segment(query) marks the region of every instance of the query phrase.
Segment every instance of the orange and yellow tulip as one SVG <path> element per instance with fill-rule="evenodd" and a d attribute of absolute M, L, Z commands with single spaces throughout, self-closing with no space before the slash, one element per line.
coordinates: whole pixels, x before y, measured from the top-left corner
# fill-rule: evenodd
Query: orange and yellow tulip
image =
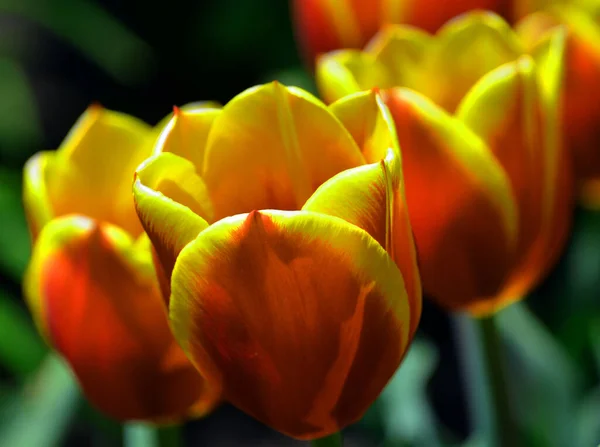
<path fill-rule="evenodd" d="M 134 170 L 151 153 L 153 129 L 137 119 L 92 105 L 81 117 L 58 150 L 38 153 L 26 163 L 24 177 L 24 204 L 33 241 L 33 254 L 25 278 L 25 295 L 37 327 L 51 346 L 68 362 L 87 397 L 100 410 L 119 420 L 169 421 L 204 413 L 215 405 L 218 395 L 197 372 L 176 342 L 170 330 L 152 262 L 150 243 L 138 220 L 131 193 Z"/>
<path fill-rule="evenodd" d="M 502 14 L 509 14 L 508 7 L 510 2 L 506 0 L 455 0 L 449 1 L 427 0 L 292 0 L 293 17 L 297 38 L 311 66 L 316 56 L 336 49 L 361 48 L 379 31 L 380 27 L 390 24 L 404 24 L 414 26 L 433 33 L 446 22 L 455 16 L 474 9 L 483 9 L 492 10 Z"/>
<path fill-rule="evenodd" d="M 520 298 L 542 279 L 555 262 L 566 240 L 572 211 L 572 175 L 568 157 L 562 145 L 559 100 L 564 48 L 564 33 L 557 31 L 549 35 L 527 54 L 520 39 L 501 18 L 491 13 L 472 13 L 451 21 L 434 36 L 407 26 L 387 26 L 363 51 L 345 50 L 331 53 L 320 58 L 317 69 L 317 81 L 325 98 L 330 101 L 353 92 L 379 86 L 394 118 L 402 153 L 408 207 L 418 249 L 424 290 L 440 304 L 453 310 L 467 310 L 477 314 L 491 313 Z"/>
<path fill-rule="evenodd" d="M 155 248 L 160 269 L 166 280 L 171 324 L 178 341 L 199 370 L 221 389 L 225 399 L 269 426 L 294 438 L 309 439 L 330 435 L 361 417 L 397 369 L 415 332 L 421 312 L 421 291 L 410 224 L 408 219 L 397 142 L 389 113 L 375 92 L 360 93 L 327 107 L 303 90 L 273 83 L 248 89 L 220 109 L 207 108 L 177 112 L 160 137 L 153 156 L 136 171 L 134 196 L 139 216 Z"/>
<path fill-rule="evenodd" d="M 564 143 L 573 160 L 576 181 L 581 203 L 591 208 L 600 208 L 600 91 L 597 80 L 600 76 L 600 3 L 595 0 L 473 0 L 440 2 L 408 0 L 361 1 L 357 0 L 294 0 L 292 4 L 294 22 L 299 43 L 311 67 L 318 55 L 338 49 L 360 49 L 383 28 L 391 24 L 404 24 L 414 26 L 428 32 L 434 32 L 447 21 L 458 15 L 474 9 L 489 10 L 499 14 L 515 25 L 526 51 L 534 51 L 549 30 L 559 25 L 566 26 L 567 32 L 564 91 L 561 110 L 564 127 Z M 399 51 L 412 53 L 412 58 L 418 58 L 421 43 L 414 42 Z M 377 78 L 378 73 L 363 73 L 361 77 Z M 405 69 L 405 77 L 419 77 Z M 410 87 L 410 83 L 405 80 L 402 84 Z M 467 85 L 474 81 L 467 79 Z M 444 66 L 435 69 L 445 70 Z M 461 94 L 464 87 L 460 85 Z"/>

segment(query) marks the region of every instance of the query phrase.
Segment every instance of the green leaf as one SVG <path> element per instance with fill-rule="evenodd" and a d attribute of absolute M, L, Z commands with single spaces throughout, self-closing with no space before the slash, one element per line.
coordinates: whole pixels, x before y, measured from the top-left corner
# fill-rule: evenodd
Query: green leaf
<path fill-rule="evenodd" d="M 15 410 L 0 420 L 0 445 L 8 447 L 34 446 L 39 447 L 55 447 L 59 446 L 76 413 L 80 401 L 78 387 L 69 370 L 59 358 L 49 354 L 40 370 L 27 384 L 11 404 Z"/>
<path fill-rule="evenodd" d="M 27 147 L 31 148 L 41 146 L 42 132 L 35 99 L 30 87 L 25 73 L 18 64 L 10 59 L 0 57 L 0 98 L 3 98 L 0 102 L 0 146 L 5 152 L 14 154 L 22 148 Z"/>
<path fill-rule="evenodd" d="M 176 425 L 158 428 L 146 423 L 132 422 L 124 425 L 124 447 L 181 447 L 183 444 L 181 434 L 181 427 Z"/>
<path fill-rule="evenodd" d="M 576 366 L 563 348 L 528 309 L 524 303 L 517 302 L 496 315 L 501 334 L 510 350 L 509 375 L 514 393 L 511 397 L 514 403 L 514 409 L 522 426 L 530 431 L 529 436 L 542 440 L 544 446 L 559 447 L 571 444 L 576 435 L 574 431 L 574 416 L 577 404 L 576 398 L 582 394 L 582 378 Z"/>
<path fill-rule="evenodd" d="M 596 366 L 597 373 L 600 377 L 600 317 L 598 317 L 590 324 L 589 328 L 590 342 L 592 349 L 594 359 Z"/>
<path fill-rule="evenodd" d="M 593 391 L 588 393 L 578 408 L 576 416 L 576 427 L 575 431 L 578 435 L 577 441 L 571 444 L 581 446 L 596 446 L 600 445 L 600 387 L 596 387 Z"/>
<path fill-rule="evenodd" d="M 0 231 L 0 268 L 7 273 L 16 281 L 20 282 L 30 256 L 30 240 L 21 199 L 21 179 L 20 174 L 4 169 L 0 168 L 0 216 L 2 216 L 2 231 Z"/>
<path fill-rule="evenodd" d="M 24 377 L 34 372 L 39 366 L 47 353 L 47 348 L 28 317 L 22 307 L 17 304 L 16 300 L 0 291 L 0 341 L 0 362 L 2 366 L 16 376 Z"/>
<path fill-rule="evenodd" d="M 124 447 L 159 447 L 158 438 L 155 429 L 150 425 L 142 423 L 132 423 L 125 424 L 124 429 Z"/>
<path fill-rule="evenodd" d="M 20 15 L 47 28 L 70 43 L 119 82 L 130 85 L 138 83 L 147 79 L 155 63 L 152 48 L 93 1 L 85 0 L 54 0 L 50 2 L 31 0 L 3 0 L 0 4 L 0 12 L 6 12 Z"/>
<path fill-rule="evenodd" d="M 580 209 L 575 215 L 573 229 L 573 235 L 571 243 L 566 259 L 568 288 L 566 292 L 568 299 L 566 303 L 571 309 L 584 307 L 600 309 L 597 298 L 600 287 L 600 249 L 600 212 Z"/>
<path fill-rule="evenodd" d="M 377 403 L 380 407 L 387 441 L 393 444 L 406 443 L 416 446 L 436 447 L 440 445 L 437 430 L 437 422 L 426 395 L 426 387 L 438 363 L 438 355 L 433 344 L 421 338 L 417 338 L 412 343 L 409 351 L 400 367 L 380 396 Z"/>
<path fill-rule="evenodd" d="M 343 441 L 342 434 L 338 432 L 326 437 L 319 439 L 313 440 L 311 443 L 313 447 L 340 447 L 343 445 Z"/>

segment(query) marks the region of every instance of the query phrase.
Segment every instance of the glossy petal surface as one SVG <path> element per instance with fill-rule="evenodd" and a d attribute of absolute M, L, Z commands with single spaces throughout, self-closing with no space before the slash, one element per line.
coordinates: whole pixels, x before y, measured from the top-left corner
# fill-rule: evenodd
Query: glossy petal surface
<path fill-rule="evenodd" d="M 202 176 L 206 184 L 214 207 L 216 219 L 255 209 L 273 208 L 286 210 L 299 209 L 318 186 L 337 173 L 364 163 L 364 159 L 349 133 L 322 103 L 304 91 L 293 87 L 287 88 L 275 82 L 247 90 L 230 101 L 215 120 L 208 139 Z"/>
<path fill-rule="evenodd" d="M 88 398 L 99 409 L 117 419 L 168 420 L 182 418 L 194 407 L 195 412 L 205 412 L 214 405 L 217 396 L 191 365 L 172 337 L 155 281 L 149 251 L 136 250 L 129 236 L 115 227 L 108 225 L 100 226 L 92 220 L 76 216 L 52 220 L 41 232 L 27 273 L 26 294 L 34 317 L 52 345 L 69 363 Z"/>
<path fill-rule="evenodd" d="M 215 119 L 220 114 L 220 109 L 203 106 L 196 108 L 175 108 L 173 116 L 165 126 L 158 139 L 153 151 L 156 154 L 163 152 L 171 152 L 192 162 L 196 168 L 197 172 L 202 172 L 205 150 L 209 132 Z"/>
<path fill-rule="evenodd" d="M 421 300 L 422 292 L 414 244 L 405 197 L 400 159 L 390 150 L 386 159 L 376 163 L 348 170 L 337 175 L 321 186 L 306 203 L 302 210 L 322 213 L 340 218 L 365 230 L 384 248 L 396 263 L 403 276 L 410 306 L 410 334 L 414 335 L 420 318 L 422 305 Z"/>
<path fill-rule="evenodd" d="M 162 153 L 147 160 L 137 169 L 133 186 L 134 201 L 139 218 L 156 251 L 155 261 L 157 273 L 164 298 L 169 301 L 171 275 L 176 259 L 183 247 L 207 227 L 213 213 L 212 206 L 202 179 L 197 175 L 193 163 L 171 153 Z"/>
<path fill-rule="evenodd" d="M 409 306 L 401 273 L 382 247 L 364 231 L 340 219 L 321 214 L 301 212 L 262 211 L 227 218 L 209 227 L 182 251 L 174 269 L 170 313 L 175 334 L 198 368 L 213 380 L 222 384 L 228 400 L 241 409 L 274 428 L 293 437 L 308 439 L 327 435 L 357 420 L 371 404 L 396 369 L 406 349 L 409 336 Z"/>
<path fill-rule="evenodd" d="M 389 148 L 397 154 L 399 151 L 394 121 L 381 96 L 374 90 L 347 96 L 330 105 L 330 110 L 342 123 L 352 136 L 362 153 L 367 163 L 375 163 L 387 157 Z"/>
<path fill-rule="evenodd" d="M 396 123 L 401 149 L 407 201 L 419 256 L 421 273 L 424 289 L 446 307 L 458 309 L 478 298 L 495 294 L 499 290 L 507 276 L 513 259 L 517 233 L 517 211 L 508 178 L 483 141 L 458 120 L 452 117 L 418 93 L 404 89 L 393 89 L 385 99 Z"/>

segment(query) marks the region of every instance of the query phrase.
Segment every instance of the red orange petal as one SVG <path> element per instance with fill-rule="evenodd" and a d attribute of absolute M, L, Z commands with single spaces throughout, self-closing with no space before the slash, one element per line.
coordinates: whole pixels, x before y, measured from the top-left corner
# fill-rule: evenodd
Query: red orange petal
<path fill-rule="evenodd" d="M 202 378 L 187 360 L 171 334 L 154 275 L 149 252 L 138 252 L 133 247 L 133 240 L 121 230 L 107 224 L 100 225 L 93 220 L 76 216 L 55 219 L 43 229 L 34 248 L 32 260 L 27 273 L 26 292 L 33 314 L 52 345 L 69 363 L 86 395 L 94 405 L 107 414 L 119 420 L 139 419 L 158 421 L 184 418 L 196 404 L 207 408 L 216 403 L 217 393 Z"/>
<path fill-rule="evenodd" d="M 497 292 L 506 278 L 513 260 L 517 233 L 517 214 L 513 195 L 507 176 L 484 142 L 465 126 L 421 95 L 406 89 L 395 89 L 389 92 L 386 101 L 395 120 L 401 149 L 407 201 L 419 256 L 421 275 L 424 289 L 446 307 L 455 309 L 463 307 L 479 297 L 491 295 Z"/>
<path fill-rule="evenodd" d="M 409 307 L 401 273 L 382 247 L 364 231 L 338 218 L 310 212 L 255 211 L 249 214 L 227 218 L 211 226 L 183 250 L 174 269 L 170 316 L 175 334 L 198 368 L 210 378 L 222 384 L 226 398 L 235 405 L 273 428 L 296 438 L 309 439 L 330 434 L 357 420 L 371 404 L 396 369 L 406 349 L 409 337 Z"/>

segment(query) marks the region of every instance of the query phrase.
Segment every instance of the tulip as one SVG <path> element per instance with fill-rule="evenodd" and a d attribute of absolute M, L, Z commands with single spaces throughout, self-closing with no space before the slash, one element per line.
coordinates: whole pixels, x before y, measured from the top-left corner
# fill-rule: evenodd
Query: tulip
<path fill-rule="evenodd" d="M 600 89 L 597 82 L 600 77 L 600 16 L 571 4 L 552 7 L 530 15 L 517 24 L 517 30 L 528 48 L 535 47 L 542 38 L 552 29 L 561 24 L 568 28 L 566 47 L 566 74 L 563 98 L 562 117 L 564 124 L 564 139 L 568 152 L 572 155 L 581 204 L 593 208 L 600 208 Z"/>
<path fill-rule="evenodd" d="M 490 314 L 522 297 L 543 278 L 556 261 L 567 238 L 571 214 L 572 176 L 567 155 L 562 144 L 559 114 L 559 96 L 563 65 L 564 33 L 559 31 L 549 34 L 528 56 L 519 38 L 501 18 L 490 13 L 471 13 L 448 23 L 434 36 L 409 27 L 387 26 L 362 52 L 351 50 L 334 52 L 321 57 L 317 69 L 317 81 L 325 99 L 332 101 L 343 95 L 373 87 L 379 87 L 394 119 L 402 152 L 408 209 L 418 251 L 424 291 L 441 305 L 451 310 L 466 310 L 478 315 Z"/>
<path fill-rule="evenodd" d="M 406 24 L 420 28 L 433 33 L 447 21 L 455 16 L 474 9 L 486 9 L 509 15 L 509 0 L 456 0 L 443 2 L 436 0 L 293 0 L 292 5 L 294 22 L 297 37 L 310 65 L 313 65 L 314 57 L 323 53 L 342 48 L 361 48 L 379 31 L 380 27 L 389 24 Z"/>
<path fill-rule="evenodd" d="M 166 422 L 193 415 L 201 415 L 214 406 L 218 395 L 197 372 L 176 342 L 170 330 L 153 266 L 149 240 L 139 223 L 131 195 L 131 183 L 136 166 L 150 155 L 152 147 L 148 140 L 154 132 L 147 124 L 128 116 L 92 105 L 79 120 L 58 150 L 38 153 L 26 163 L 24 177 L 24 203 L 33 242 L 33 252 L 24 283 L 25 295 L 38 329 L 51 346 L 68 362 L 87 397 L 98 409 L 118 420 L 144 420 Z"/>
<path fill-rule="evenodd" d="M 421 312 L 421 291 L 410 224 L 408 219 L 397 142 L 389 113 L 375 92 L 358 93 L 327 107 L 305 91 L 274 82 L 244 91 L 221 109 L 178 110 L 158 141 L 154 155 L 136 170 L 134 196 L 139 217 L 157 252 L 157 259 L 170 287 L 168 301 L 171 324 L 177 340 L 202 374 L 219 388 L 226 400 L 274 429 L 301 440 L 324 437 L 359 419 L 397 369 L 415 332 Z"/>
<path fill-rule="evenodd" d="M 315 57 L 327 52 L 344 48 L 360 49 L 381 29 L 390 24 L 405 24 L 414 26 L 426 32 L 436 32 L 445 21 L 473 9 L 487 9 L 502 15 L 512 23 L 519 22 L 515 25 L 525 51 L 533 51 L 551 28 L 561 25 L 568 27 L 565 64 L 566 74 L 562 112 L 562 119 L 565 123 L 563 136 L 566 149 L 572 156 L 579 196 L 581 204 L 590 208 L 600 208 L 600 152 L 597 148 L 600 144 L 600 91 L 597 87 L 597 80 L 600 75 L 600 4 L 595 0 L 493 0 L 438 2 L 434 5 L 427 1 L 394 0 L 363 2 L 350 0 L 335 2 L 328 0 L 294 0 L 293 5 L 293 14 L 299 42 L 312 67 Z M 375 67 L 373 72 L 363 71 L 358 81 L 359 86 L 392 84 L 413 87 L 406 78 L 401 82 L 387 80 Z M 408 46 L 398 51 L 407 52 L 418 59 L 427 34 L 415 32 Z M 404 77 L 419 79 L 415 71 L 404 70 Z M 459 99 L 465 92 L 462 86 L 455 99 Z M 444 70 L 444 66 L 432 68 L 429 72 Z M 471 79 L 464 84 L 470 87 L 475 81 Z"/>

